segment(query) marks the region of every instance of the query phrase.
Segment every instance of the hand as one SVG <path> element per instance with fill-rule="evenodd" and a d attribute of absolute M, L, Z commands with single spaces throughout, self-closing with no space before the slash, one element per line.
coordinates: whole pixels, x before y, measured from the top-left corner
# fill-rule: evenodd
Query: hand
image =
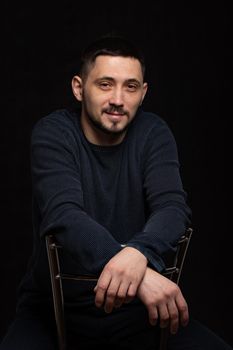
<path fill-rule="evenodd" d="M 147 266 L 147 258 L 139 251 L 132 247 L 125 247 L 110 260 L 105 266 L 99 278 L 96 286 L 93 291 L 96 293 L 95 300 L 96 307 L 101 307 L 104 303 L 104 308 L 105 312 L 110 313 L 114 307 L 120 307 L 125 302 L 129 302 L 137 294 L 137 290 L 144 276 Z"/>
<path fill-rule="evenodd" d="M 138 289 L 137 295 L 141 300 L 147 308 L 149 315 L 149 320 L 152 325 L 156 325 L 159 318 L 160 322 L 160 327 L 164 328 L 170 325 L 170 331 L 173 335 L 177 332 L 179 325 L 179 321 L 183 326 L 187 325 L 189 318 L 188 307 L 186 302 L 184 298 L 178 285 L 173 282 L 164 276 L 153 270 L 149 268 L 147 268 L 143 279 Z"/>

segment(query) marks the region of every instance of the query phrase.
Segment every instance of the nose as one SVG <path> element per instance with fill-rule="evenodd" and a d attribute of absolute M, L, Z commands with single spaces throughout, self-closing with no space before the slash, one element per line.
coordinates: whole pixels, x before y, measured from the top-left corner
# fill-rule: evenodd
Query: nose
<path fill-rule="evenodd" d="M 115 88 L 112 92 L 109 102 L 110 105 L 121 106 L 125 105 L 124 104 L 123 99 L 123 92 L 121 88 Z"/>

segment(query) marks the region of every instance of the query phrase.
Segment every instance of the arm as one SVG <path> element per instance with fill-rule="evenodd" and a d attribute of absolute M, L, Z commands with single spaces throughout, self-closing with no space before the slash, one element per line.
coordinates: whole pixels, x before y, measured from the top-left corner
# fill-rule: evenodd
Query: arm
<path fill-rule="evenodd" d="M 178 331 L 179 323 L 183 326 L 186 326 L 188 322 L 189 318 L 188 306 L 184 298 L 178 285 L 173 282 L 164 276 L 153 270 L 148 267 L 142 281 L 138 289 L 138 296 L 147 308 L 151 325 L 156 325 L 159 319 L 161 329 L 170 326 L 170 332 L 174 334 Z"/>
<path fill-rule="evenodd" d="M 143 151 L 142 179 L 144 188 L 145 199 L 147 211 L 147 220 L 142 231 L 135 234 L 131 240 L 127 244 L 127 246 L 134 247 L 143 253 L 147 258 L 151 267 L 160 272 L 165 268 L 164 258 L 168 252 L 174 250 L 180 237 L 190 223 L 191 212 L 186 203 L 186 195 L 182 185 L 179 169 L 179 164 L 176 143 L 172 134 L 165 122 L 161 121 L 161 125 L 152 128 L 148 136 Z"/>
<path fill-rule="evenodd" d="M 163 257 L 169 250 L 174 249 L 179 239 L 189 222 L 190 211 L 185 202 L 185 193 L 183 190 L 179 172 L 179 166 L 175 141 L 168 127 L 163 123 L 159 128 L 155 128 L 151 130 L 143 151 L 143 182 L 148 212 L 148 219 L 144 227 L 142 232 L 136 233 L 123 250 L 110 260 L 102 272 L 96 288 L 96 305 L 100 306 L 104 303 L 106 309 L 111 311 L 114 305 L 120 306 L 124 301 L 132 299 L 146 271 L 149 271 L 143 260 L 133 260 L 137 255 L 130 252 L 129 248 L 133 248 L 146 257 L 152 267 L 158 271 L 162 271 L 165 266 L 163 261 Z M 129 289 L 130 278 L 125 274 L 125 278 L 127 288 L 119 288 L 121 282 L 123 277 L 118 270 L 118 266 L 125 272 L 132 265 L 132 270 L 137 278 L 136 282 L 132 273 L 130 277 L 134 287 Z M 118 277 L 118 282 L 114 282 L 115 288 L 109 287 L 112 276 Z M 146 303 L 146 298 L 142 298 Z"/>
<path fill-rule="evenodd" d="M 134 236 L 128 245 L 137 247 L 142 252 L 146 255 L 154 270 L 147 268 L 143 279 L 138 289 L 137 294 L 148 310 L 149 318 L 152 325 L 157 323 L 158 319 L 161 327 L 166 327 L 169 323 L 171 333 L 176 333 L 180 322 L 184 327 L 188 321 L 188 306 L 178 286 L 173 282 L 160 274 L 165 266 L 163 258 L 167 252 L 174 249 L 180 236 L 184 233 L 185 229 L 190 223 L 191 212 L 186 203 L 186 195 L 183 189 L 179 172 L 179 165 L 175 140 L 165 123 L 158 133 L 153 129 L 144 150 L 144 166 L 143 170 L 146 201 L 148 205 L 149 218 L 144 227 L 143 231 Z"/>
<path fill-rule="evenodd" d="M 48 120 L 41 120 L 35 127 L 32 133 L 31 146 L 31 160 L 32 178 L 33 196 L 39 211 L 41 219 L 39 230 L 39 234 L 43 236 L 50 233 L 55 233 L 58 240 L 72 255 L 89 273 L 98 274 L 109 259 L 121 250 L 121 246 L 106 229 L 91 218 L 84 210 L 82 187 L 80 177 L 80 166 L 77 146 L 70 130 L 72 126 L 60 125 L 63 120 L 50 119 Z"/>

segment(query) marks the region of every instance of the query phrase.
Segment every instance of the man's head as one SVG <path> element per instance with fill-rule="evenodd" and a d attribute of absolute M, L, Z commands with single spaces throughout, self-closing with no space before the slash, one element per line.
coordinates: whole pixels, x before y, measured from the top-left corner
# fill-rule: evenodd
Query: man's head
<path fill-rule="evenodd" d="M 88 46 L 86 48 L 83 52 L 81 58 L 81 67 L 79 73 L 80 76 L 84 81 L 87 76 L 90 70 L 94 64 L 97 57 L 101 55 L 108 56 L 113 56 L 130 57 L 136 59 L 140 62 L 143 76 L 144 78 L 145 72 L 145 61 L 143 53 L 132 43 L 128 40 L 124 38 L 117 36 L 107 36 L 100 38 L 95 41 Z"/>
<path fill-rule="evenodd" d="M 86 48 L 83 52 L 81 69 L 79 75 L 73 77 L 72 84 L 73 93 L 77 100 L 82 103 L 81 121 L 83 130 L 88 140 L 93 143 L 105 145 L 116 144 L 122 141 L 129 125 L 136 113 L 139 106 L 142 102 L 146 93 L 147 85 L 144 81 L 145 66 L 143 56 L 137 48 L 130 42 L 125 39 L 118 37 L 106 37 L 97 40 Z"/>

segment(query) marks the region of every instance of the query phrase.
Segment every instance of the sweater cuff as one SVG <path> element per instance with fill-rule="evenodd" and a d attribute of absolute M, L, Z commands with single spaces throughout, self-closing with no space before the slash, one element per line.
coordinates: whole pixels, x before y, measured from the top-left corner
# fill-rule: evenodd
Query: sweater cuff
<path fill-rule="evenodd" d="M 150 267 L 160 273 L 165 269 L 165 264 L 161 257 L 159 256 L 155 253 L 152 254 L 149 249 L 144 249 L 140 246 L 137 244 L 132 243 L 128 243 L 124 246 L 131 247 L 132 247 L 138 250 L 147 258 L 148 262 L 148 267 Z"/>

